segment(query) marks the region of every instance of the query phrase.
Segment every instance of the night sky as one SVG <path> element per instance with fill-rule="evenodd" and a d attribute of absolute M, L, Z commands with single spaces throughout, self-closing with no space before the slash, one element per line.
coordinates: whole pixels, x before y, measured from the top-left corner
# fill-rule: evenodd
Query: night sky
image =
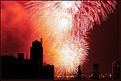
<path fill-rule="evenodd" d="M 2 55 L 10 55 L 11 53 L 16 56 L 18 52 L 23 52 L 27 55 L 24 56 L 29 58 L 29 49 L 33 40 L 37 39 L 39 38 L 33 38 L 33 32 L 35 31 L 33 26 L 30 20 L 30 18 L 28 18 L 26 13 L 24 12 L 26 11 L 25 4 L 24 2 L 15 2 L 17 1 L 5 2 L 6 1 L 2 2 L 1 13 L 1 28 L 2 50 Z M 89 56 L 88 57 L 87 62 L 84 66 L 83 72 L 88 73 L 92 72 L 92 65 L 96 62 L 98 63 L 100 68 L 100 72 L 103 73 L 111 72 L 111 68 L 112 62 L 115 58 L 119 57 L 119 26 L 120 28 L 119 21 L 120 23 L 119 17 L 120 19 L 119 14 L 121 14 L 121 11 L 119 11 L 119 1 L 116 7 L 117 7 L 117 10 L 114 11 L 115 13 L 110 14 L 108 19 L 105 21 L 103 21 L 101 25 L 95 25 L 93 31 L 92 29 L 89 35 L 90 39 L 88 40 L 90 44 Z"/>
<path fill-rule="evenodd" d="M 86 66 L 84 67 L 88 70 L 83 70 L 86 71 L 87 71 L 87 73 L 91 71 L 94 68 L 90 67 L 96 62 L 98 63 L 100 68 L 100 72 L 103 73 L 111 72 L 112 62 L 115 60 L 113 59 L 119 58 L 120 54 L 119 56 L 119 34 L 120 28 L 119 30 L 120 24 L 120 17 L 119 15 L 121 14 L 121 10 L 119 10 L 120 6 L 119 7 L 120 2 L 119 4 L 120 0 L 117 4 L 116 8 L 118 8 L 115 11 L 115 13 L 109 15 L 109 18 L 105 21 L 103 21 L 101 25 L 95 25 L 93 30 L 91 30 L 91 32 L 89 36 L 90 36 L 90 41 L 89 39 L 90 44 L 89 57 L 89 59 Z"/>

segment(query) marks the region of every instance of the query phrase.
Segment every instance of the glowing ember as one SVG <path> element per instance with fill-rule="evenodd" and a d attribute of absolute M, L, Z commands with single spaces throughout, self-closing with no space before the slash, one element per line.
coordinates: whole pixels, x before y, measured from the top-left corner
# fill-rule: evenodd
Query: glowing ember
<path fill-rule="evenodd" d="M 89 30 L 93 28 L 94 24 L 95 23 L 100 24 L 101 22 L 99 21 L 104 20 L 106 20 L 108 14 L 113 12 L 113 9 L 115 9 L 116 1 L 114 0 L 112 1 L 108 0 L 102 1 L 104 0 L 98 0 L 94 1 L 88 0 L 89 1 L 82 0 L 84 1 L 31 1 L 27 3 L 27 8 L 29 8 L 28 13 L 30 13 L 31 16 L 32 14 L 32 20 L 34 21 L 35 27 L 36 32 L 34 32 L 35 37 L 41 38 L 40 37 L 40 31 L 44 40 L 44 41 L 43 45 L 45 50 L 44 51 L 44 62 L 51 64 L 54 64 L 56 69 L 55 76 L 58 77 L 60 76 L 61 78 L 67 76 L 73 76 L 77 73 L 77 69 L 78 65 L 81 65 L 81 67 L 86 60 L 86 56 L 88 55 L 88 48 L 89 50 L 88 44 L 86 40 L 86 38 L 88 38 L 87 34 L 89 33 Z"/>

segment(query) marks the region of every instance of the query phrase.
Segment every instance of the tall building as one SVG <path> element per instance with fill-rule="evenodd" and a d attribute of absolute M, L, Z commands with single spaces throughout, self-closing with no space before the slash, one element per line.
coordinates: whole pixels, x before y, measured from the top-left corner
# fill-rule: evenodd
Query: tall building
<path fill-rule="evenodd" d="M 35 63 L 35 61 L 40 63 L 40 66 L 43 66 L 43 50 L 42 43 L 42 39 L 41 37 L 41 42 L 40 42 L 37 40 L 33 41 L 32 43 L 32 47 L 30 49 L 30 57 L 31 61 L 34 61 Z"/>
<path fill-rule="evenodd" d="M 119 60 L 115 60 L 112 64 L 112 79 L 120 79 L 120 61 Z"/>
<path fill-rule="evenodd" d="M 99 66 L 96 62 L 93 66 L 93 79 L 99 79 Z"/>
<path fill-rule="evenodd" d="M 79 64 L 78 69 L 78 73 L 77 78 L 80 79 L 82 78 L 81 66 Z"/>

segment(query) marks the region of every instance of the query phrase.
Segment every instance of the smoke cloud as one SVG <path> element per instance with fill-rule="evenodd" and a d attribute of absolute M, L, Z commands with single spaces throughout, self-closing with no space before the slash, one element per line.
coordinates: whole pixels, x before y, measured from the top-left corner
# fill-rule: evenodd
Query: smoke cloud
<path fill-rule="evenodd" d="M 27 17 L 25 11 L 25 6 L 24 8 L 23 3 L 19 2 L 7 1 L 8 2 L 3 1 L 2 3 L 1 14 L 1 24 L 2 22 L 1 26 L 2 24 L 1 32 L 2 36 L 1 34 L 2 42 L 2 55 L 6 55 L 7 53 L 7 55 L 11 53 L 15 55 L 15 57 L 17 53 L 20 52 L 26 53 L 25 57 L 26 56 L 29 57 L 29 55 L 26 55 L 29 53 L 29 49 L 31 41 L 31 37 L 32 27 L 31 23 Z"/>

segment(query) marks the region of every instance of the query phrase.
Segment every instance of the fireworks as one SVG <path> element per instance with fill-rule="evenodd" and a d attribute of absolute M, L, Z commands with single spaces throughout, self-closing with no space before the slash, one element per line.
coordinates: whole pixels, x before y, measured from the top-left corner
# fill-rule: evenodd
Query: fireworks
<path fill-rule="evenodd" d="M 105 20 L 108 18 L 108 14 L 113 12 L 114 8 L 115 10 L 116 1 L 114 0 L 113 1 L 107 0 L 106 1 L 100 0 L 92 1 L 90 0 L 86 1 L 82 0 L 84 1 L 31 1 L 27 3 L 27 8 L 29 8 L 28 12 L 31 16 L 32 14 L 32 19 L 34 23 L 36 32 L 35 30 L 34 34 L 36 37 L 40 36 L 40 31 L 44 40 L 45 40 L 43 44 L 45 50 L 44 51 L 44 62 L 51 64 L 54 64 L 56 71 L 55 76 L 62 76 L 60 77 L 67 76 L 72 76 L 77 73 L 77 69 L 78 65 L 81 65 L 82 66 L 85 61 L 88 54 L 88 50 L 89 48 L 88 43 L 86 40 L 88 37 L 89 30 L 93 28 L 94 24 L 94 23 L 99 24 L 101 24 L 101 20 Z"/>

